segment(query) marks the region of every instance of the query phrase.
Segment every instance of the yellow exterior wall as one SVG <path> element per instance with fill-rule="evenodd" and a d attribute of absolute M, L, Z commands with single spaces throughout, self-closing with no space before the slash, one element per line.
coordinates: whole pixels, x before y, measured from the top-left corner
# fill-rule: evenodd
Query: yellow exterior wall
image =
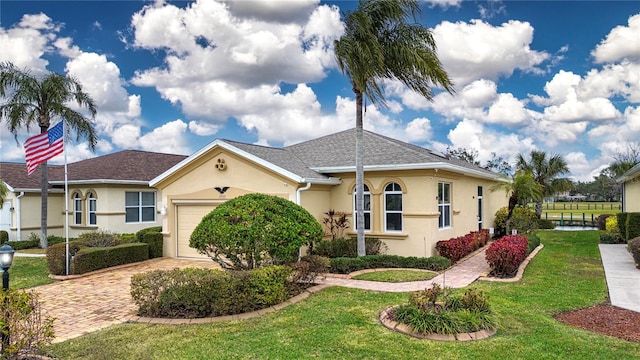
<path fill-rule="evenodd" d="M 160 203 L 167 206 L 167 213 L 162 218 L 163 233 L 165 237 L 164 246 L 164 256 L 176 256 L 176 207 L 181 206 L 210 204 L 212 209 L 219 204 L 229 199 L 249 193 L 264 193 L 283 197 L 295 202 L 297 189 L 302 186 L 268 169 L 220 148 L 214 148 L 209 152 L 161 182 L 156 186 L 162 194 Z M 225 193 L 221 195 L 214 187 L 229 187 Z M 223 170 L 219 170 L 222 160 L 224 164 Z"/>
<path fill-rule="evenodd" d="M 636 177 L 625 182 L 624 187 L 624 212 L 640 212 L 640 175 Z"/>

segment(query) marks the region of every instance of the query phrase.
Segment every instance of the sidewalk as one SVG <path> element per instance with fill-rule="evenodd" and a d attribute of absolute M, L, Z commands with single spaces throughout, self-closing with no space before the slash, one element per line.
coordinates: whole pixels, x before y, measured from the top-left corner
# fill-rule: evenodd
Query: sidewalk
<path fill-rule="evenodd" d="M 340 286 L 382 292 L 407 292 L 423 290 L 431 287 L 433 283 L 437 283 L 443 287 L 460 288 L 466 287 L 478 279 L 480 277 L 485 276 L 491 271 L 485 258 L 485 251 L 481 250 L 462 261 L 430 280 L 399 283 L 391 283 L 350 279 L 345 276 L 336 276 L 329 274 L 323 279 L 318 279 L 316 282 L 320 284 Z"/>
<path fill-rule="evenodd" d="M 610 299 L 612 305 L 633 311 L 640 312 L 640 271 L 635 266 L 634 260 L 627 250 L 625 244 L 599 244 L 599 247 Z"/>

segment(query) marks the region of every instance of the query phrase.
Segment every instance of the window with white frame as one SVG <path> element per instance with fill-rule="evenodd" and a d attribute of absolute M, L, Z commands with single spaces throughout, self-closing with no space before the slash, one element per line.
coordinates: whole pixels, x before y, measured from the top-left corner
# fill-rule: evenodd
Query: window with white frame
<path fill-rule="evenodd" d="M 451 227 L 451 183 L 438 182 L 438 200 L 439 222 L 439 228 L 446 228 Z"/>
<path fill-rule="evenodd" d="M 364 184 L 363 192 L 364 198 L 364 204 L 363 208 L 364 216 L 364 231 L 371 231 L 371 195 L 368 186 Z M 354 227 L 357 231 L 357 209 L 358 211 L 356 198 L 357 194 L 355 186 L 354 188 L 354 219 L 355 219 L 354 223 Z"/>
<path fill-rule="evenodd" d="M 155 192 L 125 192 L 125 208 L 126 212 L 125 223 L 155 222 L 155 217 L 156 211 L 155 206 L 156 202 L 155 197 Z"/>
<path fill-rule="evenodd" d="M 384 208 L 385 212 L 384 216 L 385 220 L 385 227 L 386 231 L 402 231 L 402 211 L 403 207 L 402 202 L 403 200 L 402 195 L 402 189 L 400 185 L 394 182 L 393 182 L 386 185 L 384 191 Z"/>
<path fill-rule="evenodd" d="M 88 225 L 97 225 L 97 216 L 96 212 L 97 208 L 97 200 L 96 196 L 93 192 L 89 192 L 87 195 L 87 199 L 88 207 L 87 205 L 88 212 L 87 210 L 88 216 Z"/>
<path fill-rule="evenodd" d="M 77 192 L 76 191 L 73 195 L 73 224 L 76 225 L 81 225 L 82 223 L 82 200 L 81 195 Z"/>

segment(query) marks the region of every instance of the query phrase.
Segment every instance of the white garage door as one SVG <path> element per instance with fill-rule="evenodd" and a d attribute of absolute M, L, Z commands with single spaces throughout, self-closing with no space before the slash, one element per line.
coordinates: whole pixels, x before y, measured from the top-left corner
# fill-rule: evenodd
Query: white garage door
<path fill-rule="evenodd" d="M 196 249 L 189 247 L 189 240 L 192 233 L 195 228 L 201 221 L 203 217 L 214 209 L 217 205 L 211 204 L 206 205 L 177 205 L 177 216 L 176 220 L 177 238 L 177 257 L 198 258 L 208 258 L 208 257 L 199 253 Z"/>

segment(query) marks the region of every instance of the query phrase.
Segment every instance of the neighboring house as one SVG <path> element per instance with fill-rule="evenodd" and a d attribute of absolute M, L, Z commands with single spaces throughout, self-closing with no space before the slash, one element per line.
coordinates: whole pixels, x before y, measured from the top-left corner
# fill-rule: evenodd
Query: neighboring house
<path fill-rule="evenodd" d="M 622 212 L 640 212 L 640 164 L 637 164 L 632 168 L 617 179 L 617 182 L 622 183 Z"/>
<path fill-rule="evenodd" d="M 159 206 L 160 196 L 156 190 L 149 187 L 149 181 L 186 158 L 185 156 L 128 150 L 73 163 L 67 164 L 69 225 L 69 237 L 75 237 L 84 232 L 101 229 L 119 233 L 133 233 L 143 228 L 162 225 L 162 220 Z M 1 162 L 0 167 L 0 178 L 7 185 L 9 192 L 4 205 L 0 212 L 0 229 L 9 231 L 9 240 L 26 240 L 30 233 L 40 234 L 41 198 L 41 165 L 32 175 L 27 177 L 26 164 Z M 61 165 L 48 165 L 49 185 L 47 231 L 50 235 L 65 236 L 65 210 L 67 206 L 64 196 L 65 167 Z"/>
<path fill-rule="evenodd" d="M 347 234 L 355 236 L 355 128 L 283 148 L 274 148 L 218 139 L 183 160 L 150 181 L 150 186 L 158 189 L 162 197 L 158 200 L 167 215 L 162 218 L 165 256 L 180 257 L 204 257 L 188 246 L 191 233 L 203 216 L 225 201 L 244 194 L 257 192 L 284 197 L 303 206 L 320 221 L 329 209 L 348 213 L 350 226 Z M 493 227 L 495 211 L 508 204 L 504 191 L 491 192 L 490 188 L 503 179 L 500 175 L 463 161 L 452 159 L 423 148 L 370 132 L 364 131 L 365 205 L 365 236 L 381 239 L 388 247 L 388 253 L 406 256 L 431 256 L 436 254 L 435 242 L 466 234 L 477 229 Z"/>

